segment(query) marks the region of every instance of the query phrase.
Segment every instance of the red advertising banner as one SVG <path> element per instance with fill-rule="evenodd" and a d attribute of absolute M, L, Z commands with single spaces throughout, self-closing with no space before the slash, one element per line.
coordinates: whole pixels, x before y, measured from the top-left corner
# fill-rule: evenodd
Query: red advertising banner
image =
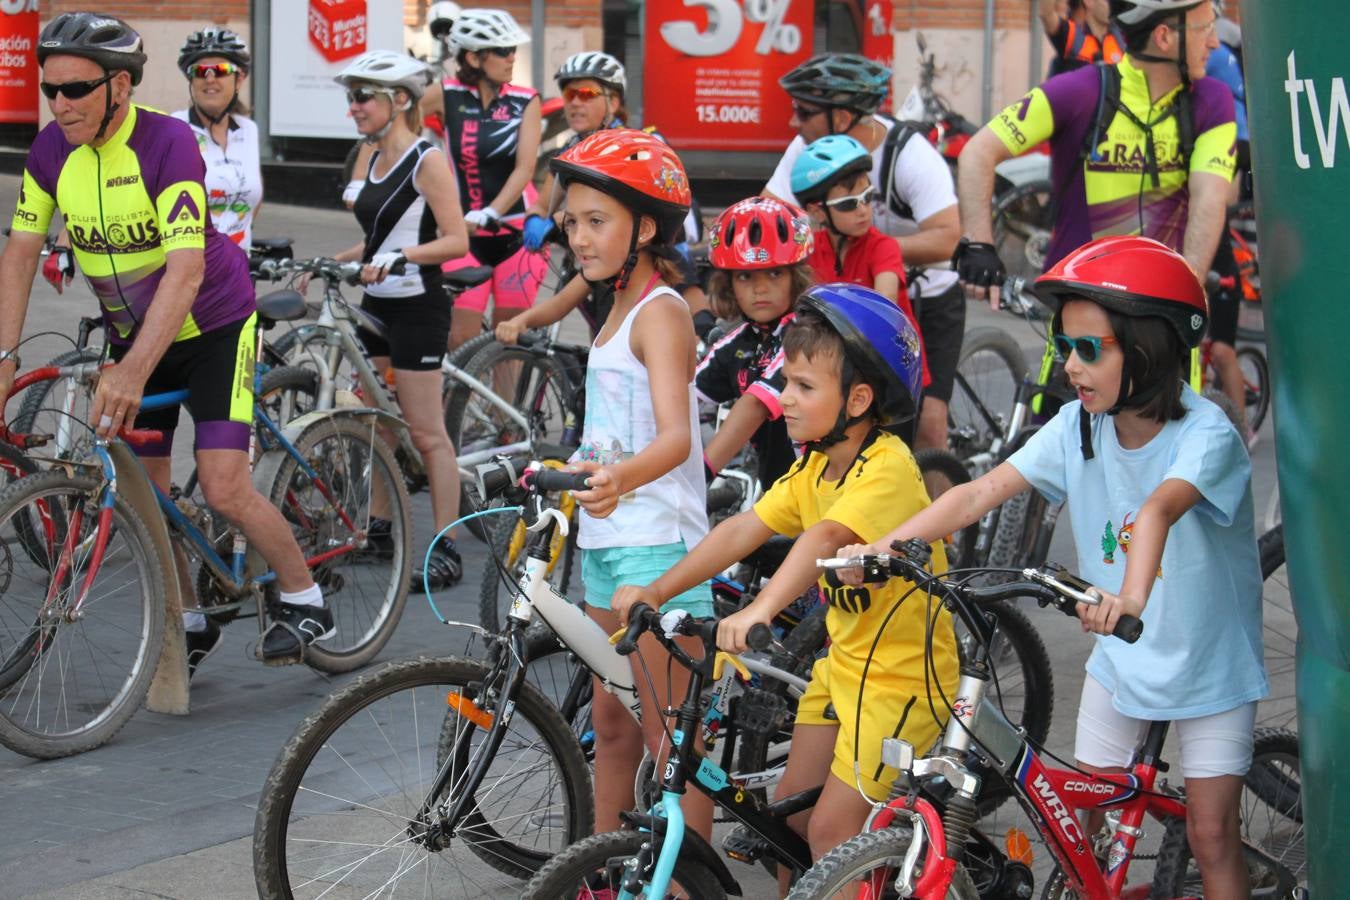
<path fill-rule="evenodd" d="M 655 126 L 676 149 L 713 150 L 781 151 L 796 133 L 789 126 L 792 102 L 777 84 L 779 77 L 810 56 L 815 0 L 649 0 L 644 4 L 646 15 L 643 79 L 645 122 Z"/>
<path fill-rule="evenodd" d="M 0 0 L 0 123 L 38 123 L 38 86 L 40 75 L 36 60 L 36 48 L 39 31 L 38 0 Z"/>
<path fill-rule="evenodd" d="M 880 63 L 893 70 L 894 66 L 894 38 L 891 31 L 892 0 L 860 0 L 863 7 L 861 30 L 861 54 L 867 58 Z M 888 115 L 893 110 L 894 88 L 883 102 L 879 111 Z"/>

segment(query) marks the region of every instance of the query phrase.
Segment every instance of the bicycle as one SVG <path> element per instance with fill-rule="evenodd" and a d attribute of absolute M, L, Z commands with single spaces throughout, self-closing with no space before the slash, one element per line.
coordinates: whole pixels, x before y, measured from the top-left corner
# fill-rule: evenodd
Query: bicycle
<path fill-rule="evenodd" d="M 261 896 L 318 895 L 340 883 L 357 891 L 395 893 L 400 881 L 416 880 L 418 891 L 436 868 L 436 884 L 457 882 L 481 893 L 532 873 L 565 846 L 589 834 L 593 826 L 593 798 L 585 755 L 572 725 L 526 677 L 539 652 L 574 654 L 588 683 L 593 673 L 637 718 L 639 702 L 630 662 L 616 653 L 602 629 L 551 587 L 546 577 L 554 534 L 567 529 L 567 519 L 544 495 L 583 487 L 586 476 L 535 465 L 519 477 L 513 461 L 500 460 L 480 468 L 480 491 L 485 498 L 503 494 L 528 524 L 525 576 L 501 632 L 484 635 L 490 646 L 484 662 L 455 657 L 393 663 L 346 686 L 303 722 L 283 749 L 264 784 L 255 828 L 254 869 Z M 753 674 L 792 678 L 749 656 L 742 662 Z M 543 637 L 530 625 L 537 615 L 554 633 Z"/>
<path fill-rule="evenodd" d="M 721 678 L 724 666 L 736 666 L 736 657 L 716 650 L 717 619 L 698 620 L 680 611 L 664 616 L 641 603 L 630 611 L 629 625 L 615 649 L 624 656 L 637 650 L 636 641 L 644 633 L 650 633 L 691 675 L 683 703 L 673 713 L 676 728 L 670 738 L 673 754 L 664 767 L 659 803 L 646 814 L 630 813 L 623 818 L 640 831 L 622 831 L 592 836 L 567 848 L 537 872 L 524 888 L 523 897 L 540 900 L 597 896 L 606 888 L 618 897 L 659 897 L 676 896 L 712 900 L 741 892 L 739 884 L 709 844 L 685 825 L 680 800 L 690 783 L 757 837 L 752 851 L 749 842 L 728 851 L 734 857 L 750 863 L 762 854 L 797 876 L 811 865 L 807 842 L 788 825 L 786 818 L 815 804 L 821 789 L 815 788 L 765 806 L 762 801 L 701 752 L 687 736 L 698 732 L 703 722 L 702 697 L 705 683 Z M 674 634 L 698 637 L 704 645 L 703 657 L 695 660 L 674 642 Z M 757 625 L 748 637 L 751 649 L 767 650 L 773 637 L 766 625 Z"/>
<path fill-rule="evenodd" d="M 1193 894 L 1197 884 L 1187 839 L 1185 797 L 1157 776 L 1167 769 L 1160 756 L 1169 722 L 1152 722 L 1129 774 L 1089 774 L 1073 768 L 1047 768 L 1037 748 L 1003 718 L 985 696 L 989 679 L 985 658 L 964 668 L 940 750 L 920 759 L 912 746 L 897 738 L 883 741 L 883 760 L 903 773 L 888 802 L 874 813 L 866 832 L 835 848 L 798 882 L 790 896 L 796 900 L 838 896 L 851 885 L 859 885 L 857 896 L 938 897 L 979 897 L 971 872 L 991 862 L 981 853 L 968 852 L 979 837 L 972 811 L 979 780 L 969 768 L 972 751 L 990 762 L 1015 792 L 1056 862 L 1044 896 L 1110 897 L 1179 897 Z M 942 580 L 925 572 L 926 545 L 918 541 L 894 544 L 895 554 L 818 561 L 827 568 L 863 567 L 869 580 L 900 576 L 913 580 L 963 610 L 994 600 L 1029 597 L 1072 616 L 1078 603 L 1095 604 L 1100 598 L 1092 587 L 1061 569 L 1023 569 L 1020 582 L 983 587 Z M 1244 851 L 1257 897 L 1294 897 L 1298 889 L 1295 875 L 1263 849 L 1244 842 Z M 1165 825 L 1152 887 L 1127 887 L 1127 876 L 1146 815 Z M 1016 896 L 1030 896 L 1034 887 L 1024 835 L 1011 835 L 992 863 L 1016 874 Z M 1108 824 L 1099 836 L 1086 835 L 1073 811 L 1108 809 Z M 1124 614 L 1115 628 L 1115 637 L 1132 642 L 1142 634 L 1142 622 Z"/>
<path fill-rule="evenodd" d="M 178 564 L 174 548 L 201 564 L 195 580 L 201 612 L 224 623 L 252 611 L 259 619 L 278 602 L 275 578 L 238 532 L 183 496 L 174 498 L 153 487 L 123 441 L 96 440 L 87 460 L 72 460 L 17 481 L 0 493 L 0 542 L 4 546 L 8 580 L 4 603 L 5 632 L 16 635 L 0 644 L 0 743 L 28 756 L 54 758 L 93 749 L 112 738 L 145 699 L 160 659 L 167 613 L 174 612 L 191 570 Z M 348 672 L 372 659 L 392 635 L 406 599 L 411 543 L 411 521 L 407 497 L 391 453 L 375 436 L 378 411 L 314 412 L 280 428 L 256 402 L 253 415 L 276 443 L 254 466 L 254 481 L 291 524 L 308 563 L 336 616 L 338 635 L 306 649 L 303 661 L 322 672 Z M 373 503 L 382 503 L 392 522 L 390 546 L 383 552 L 367 549 L 366 527 Z M 283 308 L 260 301 L 260 317 L 278 319 L 303 315 L 303 307 L 282 296 Z M 150 410 L 183 402 L 186 390 L 144 397 L 141 409 Z M 84 383 L 97 372 L 97 363 L 57 368 L 57 375 Z"/>

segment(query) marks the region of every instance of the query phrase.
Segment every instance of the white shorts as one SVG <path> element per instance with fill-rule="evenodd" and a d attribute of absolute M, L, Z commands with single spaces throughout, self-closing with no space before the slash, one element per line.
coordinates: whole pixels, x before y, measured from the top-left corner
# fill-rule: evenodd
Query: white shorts
<path fill-rule="evenodd" d="M 1250 767 L 1253 751 L 1253 733 L 1257 703 L 1252 701 L 1226 711 L 1202 717 L 1173 721 L 1172 729 L 1179 741 L 1182 773 L 1185 778 L 1203 778 L 1230 775 L 1244 776 Z M 1085 677 L 1078 715 L 1074 757 L 1084 764 L 1104 768 L 1124 768 L 1129 766 L 1147 730 L 1149 722 L 1123 715 L 1112 706 L 1112 694 L 1090 675 Z"/>

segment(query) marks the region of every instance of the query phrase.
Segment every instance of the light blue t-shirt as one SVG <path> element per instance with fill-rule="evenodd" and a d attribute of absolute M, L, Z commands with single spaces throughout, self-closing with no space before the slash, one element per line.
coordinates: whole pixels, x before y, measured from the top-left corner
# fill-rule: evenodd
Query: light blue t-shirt
<path fill-rule="evenodd" d="M 1169 531 L 1160 569 L 1143 613 L 1144 632 L 1133 646 L 1112 636 L 1100 636 L 1085 668 L 1113 695 L 1113 707 L 1126 716 L 1153 721 L 1194 718 L 1225 711 L 1267 695 L 1268 685 L 1263 663 L 1261 608 L 1262 588 L 1250 487 L 1251 465 L 1242 441 L 1221 409 L 1186 387 L 1182 393 L 1186 416 L 1168 423 L 1146 446 L 1128 451 L 1120 446 L 1112 416 L 1092 416 L 1092 460 L 1083 460 L 1079 423 L 1080 401 L 1068 403 L 1008 461 L 1040 492 L 1054 502 L 1068 500 L 1081 578 L 1116 593 L 1123 582 L 1132 521 L 1151 494 L 1167 479 L 1181 479 L 1193 485 L 1203 497 Z"/>

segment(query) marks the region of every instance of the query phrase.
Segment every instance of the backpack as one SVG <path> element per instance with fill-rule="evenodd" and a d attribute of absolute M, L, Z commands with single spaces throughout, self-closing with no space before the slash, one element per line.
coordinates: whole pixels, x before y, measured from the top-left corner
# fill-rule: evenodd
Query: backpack
<path fill-rule="evenodd" d="M 882 184 L 880 188 L 888 209 L 895 215 L 905 219 L 914 220 L 912 207 L 894 190 L 894 162 L 913 135 L 926 133 L 927 127 L 922 123 L 914 121 L 895 121 L 888 131 L 883 146 L 881 169 Z"/>
<path fill-rule="evenodd" d="M 1070 27 L 1073 32 L 1072 42 L 1066 45 L 1062 59 L 1073 61 L 1079 59 L 1090 33 L 1087 27 L 1071 22 Z M 1113 19 L 1104 38 L 1098 39 L 1093 35 L 1098 44 L 1098 55 L 1102 56 L 1104 61 L 1106 51 L 1106 40 L 1113 39 L 1118 49 L 1126 47 L 1126 39 Z M 1101 60 L 1093 60 L 1094 63 Z"/>
<path fill-rule="evenodd" d="M 1099 61 L 1094 64 L 1099 75 L 1100 90 L 1093 123 L 1086 135 L 1079 162 L 1080 166 L 1090 161 L 1099 162 L 1104 159 L 1098 148 L 1109 124 L 1117 111 L 1122 113 L 1145 134 L 1151 136 L 1152 127 L 1139 120 L 1133 112 L 1121 103 L 1121 76 L 1117 66 Z M 1182 91 L 1165 116 L 1153 124 L 1154 127 L 1172 116 L 1178 117 L 1178 134 L 1183 167 L 1188 168 L 1195 141 L 1194 113 L 1191 90 L 1187 88 Z M 1148 142 L 1148 172 L 1156 189 L 1160 185 L 1160 178 L 1151 138 Z"/>

